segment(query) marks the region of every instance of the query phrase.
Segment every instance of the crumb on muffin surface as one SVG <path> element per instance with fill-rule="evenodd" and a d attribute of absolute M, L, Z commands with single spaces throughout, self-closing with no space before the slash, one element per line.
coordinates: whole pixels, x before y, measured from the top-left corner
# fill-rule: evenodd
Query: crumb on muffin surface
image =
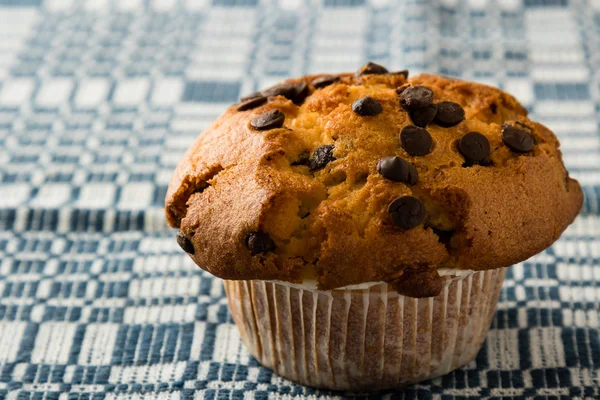
<path fill-rule="evenodd" d="M 181 230 L 180 244 L 200 267 L 223 279 L 256 279 L 301 282 L 304 277 L 314 274 L 321 290 L 366 282 L 385 281 L 394 285 L 401 294 L 411 287 L 410 294 L 417 297 L 439 294 L 441 279 L 434 269 L 451 268 L 482 270 L 509 266 L 532 256 L 552 244 L 574 218 L 582 205 L 582 192 L 577 182 L 569 178 L 562 161 L 557 138 L 546 127 L 528 119 L 526 110 L 511 95 L 485 85 L 426 74 L 406 79 L 407 73 L 386 73 L 375 66 L 363 67 L 357 74 L 315 75 L 289 80 L 230 107 L 189 148 L 172 177 L 165 201 L 168 224 Z"/>

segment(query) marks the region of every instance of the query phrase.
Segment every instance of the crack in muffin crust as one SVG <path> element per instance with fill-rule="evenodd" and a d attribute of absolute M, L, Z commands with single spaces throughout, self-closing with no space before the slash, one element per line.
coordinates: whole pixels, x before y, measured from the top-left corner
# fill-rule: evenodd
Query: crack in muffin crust
<path fill-rule="evenodd" d="M 391 73 L 377 64 L 366 64 L 357 74 L 315 75 L 287 81 L 245 99 L 242 103 L 231 107 L 204 132 L 188 150 L 173 175 L 165 202 L 167 221 L 183 235 L 178 240 L 198 265 L 223 279 L 273 279 L 298 283 L 310 276 L 325 290 L 365 282 L 384 281 L 412 296 L 432 296 L 440 288 L 436 268 L 485 269 L 504 267 L 525 259 L 551 245 L 574 218 L 582 205 L 582 192 L 577 182 L 569 178 L 563 165 L 557 138 L 545 127 L 528 119 L 526 111 L 512 96 L 489 86 L 425 74 L 407 79 L 408 73 Z M 408 290 L 409 282 L 418 282 L 423 291 Z"/>

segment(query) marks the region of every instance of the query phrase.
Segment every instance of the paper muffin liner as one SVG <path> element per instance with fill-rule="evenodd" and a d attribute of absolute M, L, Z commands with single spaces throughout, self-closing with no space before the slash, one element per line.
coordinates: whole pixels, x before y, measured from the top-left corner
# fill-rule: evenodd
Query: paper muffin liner
<path fill-rule="evenodd" d="M 254 280 L 224 282 L 231 312 L 247 349 L 261 364 L 288 379 L 304 385 L 333 390 L 357 391 L 386 389 L 414 383 L 443 375 L 473 360 L 482 346 L 493 316 L 507 269 L 503 268 L 446 277 L 444 289 L 437 297 L 417 299 L 400 295 L 383 282 L 364 289 L 349 289 L 326 291 L 299 288 L 285 283 Z"/>

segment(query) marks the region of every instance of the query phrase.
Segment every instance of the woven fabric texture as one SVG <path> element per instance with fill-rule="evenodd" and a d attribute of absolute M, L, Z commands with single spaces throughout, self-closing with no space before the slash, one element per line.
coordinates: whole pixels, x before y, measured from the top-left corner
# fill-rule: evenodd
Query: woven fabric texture
<path fill-rule="evenodd" d="M 316 72 L 355 70 L 368 59 L 396 69 L 433 72 L 491 84 L 513 93 L 538 120 L 548 125 L 561 139 L 566 165 L 583 186 L 586 196 L 583 213 L 554 246 L 509 271 L 487 341 L 474 362 L 444 377 L 382 395 L 402 399 L 600 399 L 600 41 L 600 1 L 573 0 L 444 0 L 436 1 L 354 0 L 282 1 L 270 0 L 0 0 L 0 399 L 224 398 L 339 397 L 343 394 L 308 389 L 275 376 L 246 353 L 228 310 L 222 282 L 199 270 L 177 246 L 173 231 L 166 226 L 161 206 L 173 168 L 191 141 L 231 103 L 243 95 L 287 77 Z"/>

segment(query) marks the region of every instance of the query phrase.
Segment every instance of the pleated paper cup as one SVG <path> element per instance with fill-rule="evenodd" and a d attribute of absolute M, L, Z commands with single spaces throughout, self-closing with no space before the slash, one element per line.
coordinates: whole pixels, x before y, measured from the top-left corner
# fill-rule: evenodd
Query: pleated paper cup
<path fill-rule="evenodd" d="M 366 288 L 323 291 L 286 283 L 255 280 L 239 281 L 224 281 L 230 309 L 243 341 L 249 351 L 261 364 L 288 379 L 304 385 L 333 390 L 358 391 L 387 389 L 410 384 L 443 375 L 473 360 L 482 346 L 493 317 L 506 270 L 502 268 L 488 271 L 471 272 L 446 276 L 444 290 L 436 297 L 419 299 L 401 296 L 385 283 L 378 283 Z"/>

